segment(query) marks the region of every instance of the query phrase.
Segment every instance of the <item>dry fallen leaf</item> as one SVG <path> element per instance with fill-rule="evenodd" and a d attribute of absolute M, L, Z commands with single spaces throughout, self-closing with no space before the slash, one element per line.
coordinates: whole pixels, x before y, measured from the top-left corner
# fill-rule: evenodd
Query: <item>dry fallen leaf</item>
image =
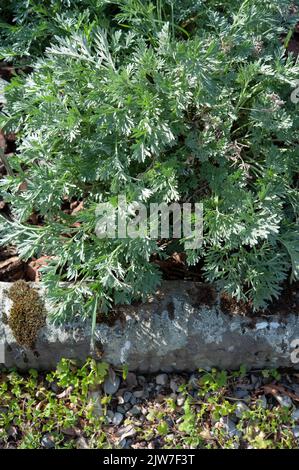
<path fill-rule="evenodd" d="M 296 401 L 299 401 L 299 396 L 296 394 L 287 390 L 286 388 L 281 385 L 271 384 L 267 385 L 264 385 L 262 388 L 266 394 L 270 394 L 274 396 L 275 397 L 278 393 L 281 394 L 285 395 Z"/>

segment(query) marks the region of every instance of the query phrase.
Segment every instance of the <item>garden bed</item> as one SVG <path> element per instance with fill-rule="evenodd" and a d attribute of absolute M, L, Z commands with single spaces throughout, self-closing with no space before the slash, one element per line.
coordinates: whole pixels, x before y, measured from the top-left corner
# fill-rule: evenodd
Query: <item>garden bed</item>
<path fill-rule="evenodd" d="M 14 338 L 8 325 L 2 324 L 0 331 L 7 344 L 6 363 L 20 367 L 54 367 L 62 356 L 75 357 L 83 361 L 90 352 L 91 320 L 97 319 L 95 336 L 97 353 L 117 366 L 126 362 L 133 370 L 179 370 L 211 365 L 234 368 L 243 363 L 253 367 L 257 365 L 292 366 L 290 359 L 291 340 L 298 335 L 298 123 L 296 103 L 291 97 L 298 74 L 298 8 L 291 2 L 276 1 L 257 5 L 252 1 L 239 5 L 235 2 L 207 2 L 200 8 L 196 2 L 152 4 L 147 2 L 136 12 L 130 2 L 109 2 L 102 8 L 81 11 L 80 1 L 61 12 L 79 19 L 76 34 L 55 17 L 62 3 L 53 1 L 53 8 L 43 12 L 33 1 L 30 18 L 19 14 L 12 6 L 0 7 L 4 20 L 10 27 L 3 31 L 0 68 L 1 87 L 0 176 L 0 238 L 0 275 L 2 320 L 11 315 L 11 301 L 8 297 L 9 282 L 22 281 L 36 282 L 31 293 L 22 285 L 29 298 L 45 297 L 44 280 L 53 303 L 45 308 L 63 327 L 52 326 L 49 315 L 31 348 L 23 333 L 29 324 L 30 306 L 20 310 L 24 320 Z M 177 201 L 181 203 L 202 201 L 204 206 L 204 243 L 201 250 L 189 250 L 174 237 L 157 241 L 144 239 L 99 240 L 96 236 L 96 206 L 101 201 L 114 201 L 123 192 L 130 201 L 143 200 L 146 204 Z M 68 290 L 59 288 L 64 281 L 73 282 L 74 290 Z M 221 284 L 226 292 L 218 292 L 208 282 Z M 14 26 L 13 17 L 26 33 L 23 37 Z M 142 304 L 135 301 L 150 294 L 150 301 Z M 39 27 L 42 23 L 48 31 L 41 39 Z M 3 95 L 3 81 L 11 83 Z M 11 317 L 18 318 L 18 306 Z M 93 23 L 93 31 L 83 36 Z M 132 305 L 114 307 L 121 302 Z M 162 287 L 155 293 L 162 277 Z"/>

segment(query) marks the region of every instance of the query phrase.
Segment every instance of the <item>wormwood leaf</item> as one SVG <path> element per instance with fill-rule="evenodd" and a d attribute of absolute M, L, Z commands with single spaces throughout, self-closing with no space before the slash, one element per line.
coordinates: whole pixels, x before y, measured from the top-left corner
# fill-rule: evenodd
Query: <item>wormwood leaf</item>
<path fill-rule="evenodd" d="M 288 253 L 291 259 L 292 267 L 291 279 L 294 280 L 298 280 L 299 278 L 299 236 L 298 231 L 294 233 L 290 233 L 289 236 L 285 236 L 280 238 L 281 243 L 282 243 L 287 250 Z"/>

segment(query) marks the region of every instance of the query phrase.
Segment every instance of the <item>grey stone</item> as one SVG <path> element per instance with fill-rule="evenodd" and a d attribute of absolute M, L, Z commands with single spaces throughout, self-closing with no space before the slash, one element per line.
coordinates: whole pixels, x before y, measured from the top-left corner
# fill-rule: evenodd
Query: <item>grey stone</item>
<path fill-rule="evenodd" d="M 53 392 L 57 394 L 58 392 L 59 394 L 60 389 L 56 382 L 51 382 L 50 387 Z"/>
<path fill-rule="evenodd" d="M 278 402 L 282 407 L 291 408 L 293 405 L 293 403 L 290 397 L 286 395 L 275 394 L 275 397 Z"/>
<path fill-rule="evenodd" d="M 126 403 L 130 401 L 133 395 L 132 392 L 126 391 L 123 396 L 124 402 Z"/>
<path fill-rule="evenodd" d="M 55 444 L 54 440 L 52 436 L 48 434 L 47 434 L 43 436 L 41 440 L 41 446 L 46 449 L 51 449 L 55 448 Z"/>
<path fill-rule="evenodd" d="M 108 395 L 112 395 L 116 393 L 120 385 L 120 379 L 118 375 L 116 375 L 112 378 L 109 376 L 105 379 L 104 384 L 104 392 Z"/>
<path fill-rule="evenodd" d="M 222 427 L 230 437 L 235 437 L 233 436 L 240 437 L 241 437 L 242 434 L 240 430 L 237 429 L 235 423 L 229 418 L 222 418 L 224 417 L 220 418 L 220 422 Z"/>
<path fill-rule="evenodd" d="M 299 408 L 297 408 L 297 409 L 293 411 L 292 415 L 292 419 L 297 422 L 299 421 Z"/>
<path fill-rule="evenodd" d="M 123 405 L 125 402 L 124 397 L 123 396 L 119 396 L 117 397 L 118 403 L 119 405 Z"/>
<path fill-rule="evenodd" d="M 185 402 L 185 398 L 184 396 L 180 394 L 180 395 L 177 396 L 177 405 L 179 406 L 183 406 L 184 402 Z"/>
<path fill-rule="evenodd" d="M 145 382 L 146 384 L 146 379 L 143 375 L 139 375 L 138 378 L 138 383 L 140 386 L 144 386 Z"/>
<path fill-rule="evenodd" d="M 171 389 L 173 393 L 177 392 L 179 386 L 178 386 L 177 382 L 173 379 L 171 379 L 170 382 L 170 389 Z"/>
<path fill-rule="evenodd" d="M 261 381 L 261 379 L 260 378 L 252 374 L 251 377 L 251 383 L 256 387 L 257 385 L 258 387 Z"/>
<path fill-rule="evenodd" d="M 267 318 L 258 318 L 255 324 L 252 319 L 237 315 L 229 315 L 221 311 L 219 300 L 220 292 L 216 292 L 216 302 L 208 306 L 198 303 L 202 287 L 200 283 L 181 281 L 164 281 L 158 292 L 148 297 L 147 303 L 124 306 L 126 321 L 123 325 L 119 320 L 112 326 L 102 323 L 96 325 L 95 334 L 96 344 L 99 344 L 102 355 L 102 360 L 121 370 L 124 364 L 133 372 L 148 373 L 170 373 L 174 371 L 193 371 L 201 368 L 238 369 L 243 364 L 247 369 L 282 368 L 299 369 L 299 364 L 292 363 L 292 340 L 299 337 L 299 316 L 294 314 L 284 315 L 282 322 L 279 312 Z M 7 283 L 0 283 L 0 337 L 5 346 L 5 366 L 23 369 L 33 368 L 48 370 L 54 368 L 62 357 L 76 359 L 82 363 L 91 355 L 91 323 L 78 320 L 61 326 L 53 325 L 48 318 L 46 326 L 41 329 L 37 338 L 35 351 L 21 348 L 17 343 L 9 326 L 2 321 L 3 315 L 9 316 L 11 305 L 7 292 L 11 284 Z M 43 298 L 46 289 L 41 285 L 33 284 Z M 171 302 L 174 308 L 174 316 L 169 317 L 167 306 Z M 46 302 L 46 309 L 50 312 L 50 305 Z"/>
<path fill-rule="evenodd" d="M 127 440 L 125 439 L 121 439 L 118 444 L 120 448 L 125 449 L 127 448 Z"/>
<path fill-rule="evenodd" d="M 114 415 L 112 422 L 115 426 L 119 426 L 122 422 L 124 418 L 124 415 L 122 413 L 116 412 Z"/>
<path fill-rule="evenodd" d="M 117 432 L 116 434 L 122 441 L 122 439 L 126 439 L 129 437 L 133 437 L 135 436 L 137 432 L 133 425 L 129 424 L 129 425 L 121 427 Z"/>
<path fill-rule="evenodd" d="M 131 408 L 130 412 L 132 415 L 137 416 L 141 414 L 141 407 L 137 406 L 139 405 L 135 405 Z"/>
<path fill-rule="evenodd" d="M 188 382 L 189 386 L 193 388 L 194 389 L 198 389 L 200 388 L 198 378 L 195 374 L 192 374 L 191 377 L 190 377 Z"/>
<path fill-rule="evenodd" d="M 114 412 L 112 410 L 108 410 L 107 413 L 107 417 L 109 422 L 111 423 L 113 420 L 114 416 Z"/>
<path fill-rule="evenodd" d="M 246 401 L 250 399 L 250 395 L 248 394 L 247 390 L 239 388 L 236 388 L 233 393 L 235 398 L 242 399 Z"/>
<path fill-rule="evenodd" d="M 130 399 L 130 403 L 131 405 L 135 405 L 137 403 L 137 399 L 133 394 Z"/>
<path fill-rule="evenodd" d="M 128 387 L 132 388 L 136 387 L 138 383 L 137 380 L 136 374 L 132 373 L 134 372 L 129 372 L 126 378 L 126 382 L 128 386 Z"/>
<path fill-rule="evenodd" d="M 133 394 L 136 399 L 143 398 L 144 394 L 144 390 L 136 390 L 138 391 L 134 391 Z"/>
<path fill-rule="evenodd" d="M 157 385 L 166 386 L 168 382 L 168 375 L 166 374 L 160 374 L 156 376 L 156 381 Z"/>
<path fill-rule="evenodd" d="M 299 439 L 299 426 L 296 426 L 292 428 L 292 432 L 295 438 L 298 439 Z"/>
<path fill-rule="evenodd" d="M 126 410 L 124 406 L 117 406 L 117 412 L 121 414 L 125 414 L 126 412 Z"/>
<path fill-rule="evenodd" d="M 236 407 L 235 412 L 234 412 L 237 418 L 242 418 L 244 412 L 249 411 L 249 407 L 243 402 L 241 401 L 237 401 L 235 405 Z"/>
<path fill-rule="evenodd" d="M 79 449 L 88 449 L 90 448 L 88 443 L 86 439 L 83 436 L 79 437 L 76 441 L 76 448 Z"/>
<path fill-rule="evenodd" d="M 256 405 L 264 409 L 267 409 L 268 405 L 267 399 L 265 395 L 263 395 L 259 397 L 256 401 Z"/>

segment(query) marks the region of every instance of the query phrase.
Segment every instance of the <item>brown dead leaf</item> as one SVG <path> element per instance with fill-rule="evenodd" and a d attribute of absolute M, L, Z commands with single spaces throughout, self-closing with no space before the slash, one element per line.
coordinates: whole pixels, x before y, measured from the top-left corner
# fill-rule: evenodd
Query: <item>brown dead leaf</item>
<path fill-rule="evenodd" d="M 39 258 L 39 259 L 31 261 L 27 267 L 26 272 L 26 276 L 30 281 L 35 282 L 39 282 L 41 278 L 41 275 L 39 271 L 41 267 L 47 266 L 47 265 L 49 261 L 52 257 L 48 256 L 43 256 Z"/>
<path fill-rule="evenodd" d="M 76 207 L 72 210 L 71 214 L 73 215 L 77 213 L 83 209 L 84 207 L 84 203 L 82 200 L 80 203 L 76 205 Z M 71 207 L 72 209 L 72 206 Z"/>
<path fill-rule="evenodd" d="M 274 396 L 274 397 L 278 394 L 282 394 L 288 396 L 292 399 L 296 401 L 299 401 L 299 395 L 296 394 L 287 390 L 284 386 L 275 384 L 271 384 L 267 385 L 264 385 L 262 388 L 266 394 L 270 394 Z"/>
<path fill-rule="evenodd" d="M 19 185 L 18 190 L 21 192 L 26 191 L 28 186 L 26 181 L 24 181 Z"/>

